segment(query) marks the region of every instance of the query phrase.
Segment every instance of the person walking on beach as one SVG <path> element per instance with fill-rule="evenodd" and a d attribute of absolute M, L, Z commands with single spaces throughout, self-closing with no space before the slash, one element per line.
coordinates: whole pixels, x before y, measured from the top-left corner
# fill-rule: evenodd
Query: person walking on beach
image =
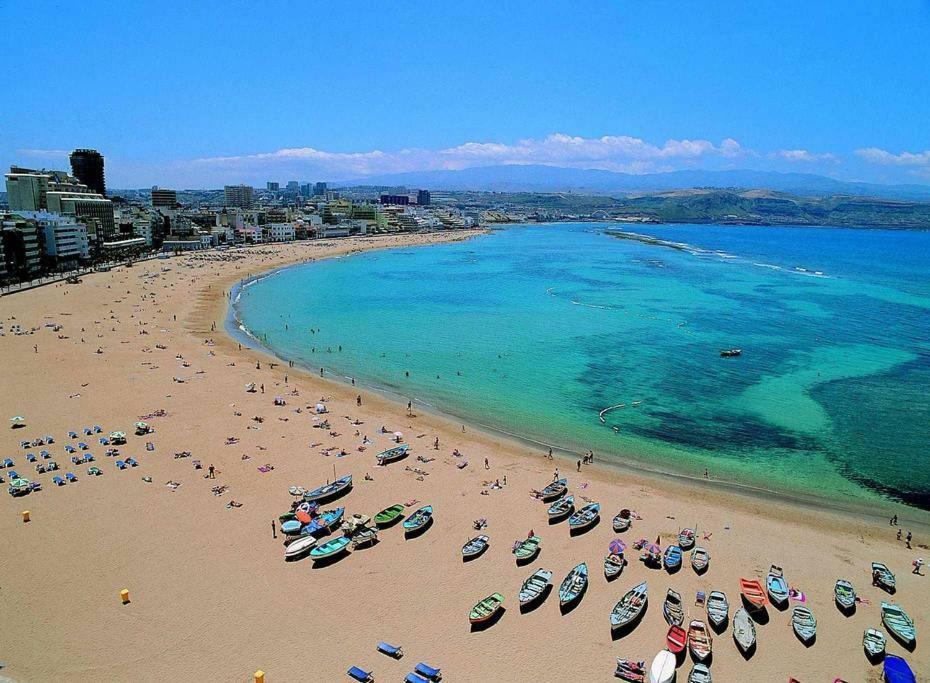
<path fill-rule="evenodd" d="M 901 529 L 898 529 L 896 537 L 897 542 L 898 541 L 900 541 L 902 536 L 902 533 Z"/>
<path fill-rule="evenodd" d="M 911 549 L 912 534 L 913 533 L 909 530 L 906 536 L 906 548 Z"/>
<path fill-rule="evenodd" d="M 276 526 L 275 521 L 273 518 L 271 521 L 271 526 L 273 535 L 273 539 L 276 539 Z"/>
<path fill-rule="evenodd" d="M 410 415 L 412 411 L 412 402 L 410 401 L 408 401 L 407 410 L 407 414 Z"/>
<path fill-rule="evenodd" d="M 361 407 L 362 403 L 362 399 L 360 395 L 357 395 L 356 402 L 358 407 Z"/>
<path fill-rule="evenodd" d="M 434 441 L 434 450 L 439 450 L 439 437 L 437 436 Z"/>
<path fill-rule="evenodd" d="M 265 389 L 263 383 L 260 385 L 261 393 L 263 394 L 265 393 Z"/>
<path fill-rule="evenodd" d="M 892 525 L 897 526 L 898 524 L 898 517 L 896 513 L 892 518 Z"/>
<path fill-rule="evenodd" d="M 490 469 L 489 462 L 488 458 L 485 458 L 484 461 L 485 469 L 488 470 Z"/>
<path fill-rule="evenodd" d="M 921 569 L 924 563 L 923 558 L 918 558 L 913 563 L 914 567 L 913 574 L 922 575 Z"/>
<path fill-rule="evenodd" d="M 551 460 L 553 459 L 553 449 L 550 447 L 549 446 L 548 453 L 548 459 Z"/>
<path fill-rule="evenodd" d="M 213 464 L 210 464 L 208 470 L 208 474 L 209 478 L 214 479 L 215 479 L 215 469 Z"/>
<path fill-rule="evenodd" d="M 582 463 L 582 460 L 579 459 L 576 464 L 577 466 L 577 471 L 580 472 Z"/>

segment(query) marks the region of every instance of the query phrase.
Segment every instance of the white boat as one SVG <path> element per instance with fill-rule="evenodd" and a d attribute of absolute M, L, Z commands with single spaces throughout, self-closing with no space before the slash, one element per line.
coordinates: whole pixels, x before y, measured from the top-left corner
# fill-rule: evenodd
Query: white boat
<path fill-rule="evenodd" d="M 537 569 L 523 584 L 518 596 L 521 606 L 529 604 L 537 600 L 545 591 L 549 584 L 552 577 L 552 572 L 544 569 Z"/>
<path fill-rule="evenodd" d="M 649 670 L 648 677 L 649 683 L 670 683 L 675 679 L 677 662 L 675 656 L 668 649 L 662 649 L 656 656 L 652 662 Z"/>
<path fill-rule="evenodd" d="M 293 559 L 301 556 L 313 548 L 317 542 L 317 537 L 306 535 L 300 537 L 288 544 L 285 550 L 285 559 Z"/>

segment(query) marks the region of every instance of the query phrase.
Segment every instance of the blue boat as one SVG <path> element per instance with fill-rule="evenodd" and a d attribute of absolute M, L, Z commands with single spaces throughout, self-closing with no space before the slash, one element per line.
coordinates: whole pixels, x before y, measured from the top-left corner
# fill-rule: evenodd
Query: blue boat
<path fill-rule="evenodd" d="M 349 544 L 351 539 L 346 536 L 341 536 L 329 540 L 322 544 L 315 546 L 310 552 L 310 557 L 317 560 L 333 556 L 345 550 Z"/>
<path fill-rule="evenodd" d="M 377 461 L 379 465 L 382 465 L 399 460 L 405 457 L 409 449 L 409 444 L 405 444 L 380 452 L 377 456 Z"/>
<path fill-rule="evenodd" d="M 297 519 L 293 519 L 281 523 L 281 531 L 286 535 L 290 535 L 295 536 L 299 534 L 301 530 L 301 524 Z"/>
<path fill-rule="evenodd" d="M 405 532 L 413 532 L 424 528 L 431 521 L 432 517 L 433 509 L 431 505 L 427 505 L 417 510 L 404 520 L 403 525 Z"/>
<path fill-rule="evenodd" d="M 773 604 L 778 605 L 784 604 L 788 600 L 789 594 L 788 585 L 783 575 L 783 569 L 776 565 L 771 565 L 766 581 L 766 586 L 769 597 Z"/>
<path fill-rule="evenodd" d="M 351 488 L 352 484 L 352 476 L 348 475 L 328 484 L 319 487 L 311 491 L 303 493 L 303 500 L 308 502 L 319 501 L 323 501 L 334 497 Z"/>
<path fill-rule="evenodd" d="M 344 514 L 344 507 L 340 507 L 335 509 L 324 512 L 307 524 L 301 531 L 301 535 L 309 535 L 324 531 L 330 530 L 340 522 Z"/>
<path fill-rule="evenodd" d="M 680 547 L 676 545 L 671 545 L 666 550 L 664 554 L 664 564 L 667 570 L 671 570 L 680 568 L 682 561 L 682 551 Z"/>
<path fill-rule="evenodd" d="M 906 660 L 898 656 L 889 654 L 885 656 L 883 670 L 885 683 L 916 683 L 916 676 Z"/>

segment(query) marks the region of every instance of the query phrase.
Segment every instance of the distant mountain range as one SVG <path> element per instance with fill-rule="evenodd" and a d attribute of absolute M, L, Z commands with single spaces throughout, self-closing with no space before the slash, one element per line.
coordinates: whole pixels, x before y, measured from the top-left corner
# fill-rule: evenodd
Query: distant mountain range
<path fill-rule="evenodd" d="M 634 193 L 693 188 L 731 188 L 750 189 L 761 188 L 805 196 L 852 195 L 904 199 L 930 200 L 930 185 L 888 185 L 838 180 L 814 174 L 745 170 L 688 170 L 637 175 L 601 170 L 568 168 L 537 165 L 505 165 L 451 170 L 414 172 L 372 176 L 330 184 L 337 186 L 402 186 L 440 190 L 520 192 Z"/>

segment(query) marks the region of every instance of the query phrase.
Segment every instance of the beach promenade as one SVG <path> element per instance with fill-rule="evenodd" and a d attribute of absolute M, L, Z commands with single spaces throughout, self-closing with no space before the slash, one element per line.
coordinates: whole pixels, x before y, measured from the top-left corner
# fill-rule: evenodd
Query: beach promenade
<path fill-rule="evenodd" d="M 862 632 L 881 627 L 880 602 L 893 599 L 915 619 L 919 639 L 913 653 L 888 638 L 888 652 L 905 656 L 922 681 L 930 675 L 930 653 L 922 639 L 930 626 L 929 577 L 911 574 L 913 559 L 928 556 L 924 534 L 916 529 L 912 550 L 896 540 L 893 526 L 851 516 L 700 486 L 576 464 L 437 415 L 409 413 L 406 404 L 294 366 L 242 345 L 224 331 L 230 289 L 244 278 L 285 265 L 373 248 L 427 244 L 470 235 L 460 232 L 258 246 L 247 250 L 198 253 L 85 275 L 80 285 L 54 284 L 0 298 L 0 355 L 3 359 L 2 417 L 23 416 L 22 428 L 3 427 L 0 458 L 12 458 L 19 474 L 42 484 L 42 490 L 20 497 L 0 497 L 0 529 L 5 547 L 0 557 L 0 676 L 16 681 L 249 681 L 260 668 L 268 681 L 342 681 L 351 664 L 373 671 L 378 681 L 400 681 L 421 660 L 442 668 L 447 681 L 612 681 L 616 656 L 650 661 L 666 643 L 662 601 L 669 587 L 682 594 L 686 622 L 707 617 L 695 603 L 697 591 L 723 590 L 736 611 L 740 577 L 762 579 L 772 564 L 782 565 L 789 585 L 804 594 L 784 611 L 769 606 L 767 622 L 757 624 L 758 647 L 748 660 L 738 652 L 729 627 L 714 637 L 712 672 L 716 681 L 879 681 L 880 672 L 862 653 Z M 423 534 L 406 540 L 400 525 L 379 532 L 379 542 L 320 567 L 307 558 L 286 563 L 277 517 L 291 508 L 290 486 L 311 488 L 351 473 L 354 489 L 334 503 L 367 516 L 396 503 L 434 506 L 434 523 Z M 683 527 L 693 527 L 712 560 L 702 576 L 685 563 L 676 573 L 644 568 L 631 544 L 641 538 L 668 546 Z M 545 505 L 530 493 L 550 482 L 556 469 L 567 478 L 578 508 L 586 500 L 601 502 L 601 523 L 572 538 L 565 522 L 548 525 Z M 608 614 L 622 594 L 645 579 L 649 587 L 649 607 L 635 630 L 614 640 Z M 551 570 L 557 591 L 538 607 L 522 614 L 516 598 L 522 582 L 539 566 Z M 589 564 L 590 584 L 574 610 L 559 612 L 557 583 L 582 560 Z M 472 632 L 467 617 L 474 603 L 497 591 L 504 595 L 506 612 L 487 629 Z M 803 604 L 818 618 L 818 640 L 806 647 L 791 632 L 791 607 Z M 601 570 L 609 542 L 618 536 L 626 541 L 628 566 L 609 583 Z M 59 488 L 26 457 L 43 450 L 78 479 Z M 516 566 L 510 545 L 531 531 L 542 538 L 542 552 L 531 564 Z M 850 580 L 863 600 L 849 617 L 834 606 L 833 586 L 839 578 Z M 885 562 L 898 576 L 893 598 L 871 584 L 872 561 Z M 385 467 L 377 467 L 375 455 L 392 446 L 395 431 L 410 445 L 410 456 Z M 477 560 L 462 562 L 461 546 L 478 532 L 490 536 L 490 548 Z M 63 446 L 85 442 L 102 474 L 91 477 Z M 610 520 L 622 507 L 636 511 L 631 530 L 615 535 Z M 403 646 L 406 656 L 398 661 L 375 652 L 379 640 Z M 99 444 L 113 430 L 128 433 L 126 445 Z M 56 442 L 26 449 L 19 442 L 47 435 Z M 132 425 L 143 419 L 154 432 L 136 437 Z M 315 406 L 323 402 L 330 427 L 322 430 Z M 115 460 L 134 457 L 139 466 L 119 470 Z M 678 681 L 688 680 L 689 660 L 678 668 Z M 83 435 L 82 427 L 101 425 L 101 434 Z M 474 531 L 475 519 L 487 519 L 487 529 Z M 33 334 L 13 334 L 14 325 Z"/>

